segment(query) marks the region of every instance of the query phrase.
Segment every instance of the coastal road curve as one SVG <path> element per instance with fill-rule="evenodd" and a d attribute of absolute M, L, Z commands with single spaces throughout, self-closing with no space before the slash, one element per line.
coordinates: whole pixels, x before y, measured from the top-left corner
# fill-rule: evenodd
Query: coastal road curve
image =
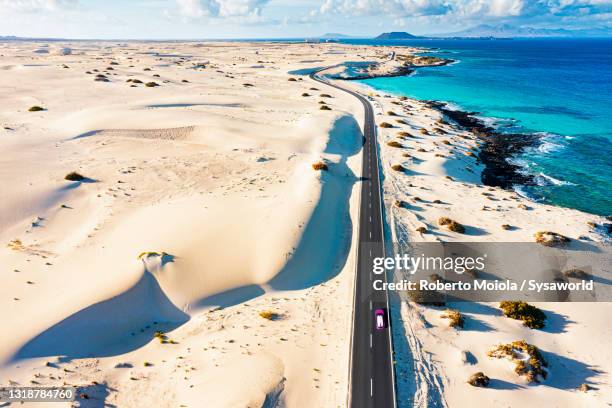
<path fill-rule="evenodd" d="M 366 97 L 349 89 L 339 86 L 319 74 L 331 66 L 311 73 L 310 78 L 318 82 L 348 93 L 358 99 L 363 105 L 365 113 L 364 128 L 364 142 L 362 154 L 362 183 L 359 216 L 359 243 L 357 249 L 357 258 L 355 283 L 353 324 L 349 376 L 349 387 L 348 406 L 356 408 L 396 408 L 396 399 L 391 330 L 388 295 L 387 291 L 377 291 L 373 289 L 373 280 L 380 280 L 386 282 L 386 274 L 374 275 L 372 269 L 374 257 L 385 257 L 381 194 L 375 118 L 372 106 Z M 387 328 L 380 330 L 376 330 L 374 315 L 376 309 L 385 309 Z"/>

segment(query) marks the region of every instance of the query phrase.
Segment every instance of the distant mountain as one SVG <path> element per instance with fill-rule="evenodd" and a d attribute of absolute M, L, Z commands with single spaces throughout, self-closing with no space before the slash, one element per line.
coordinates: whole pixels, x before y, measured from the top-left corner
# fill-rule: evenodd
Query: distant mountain
<path fill-rule="evenodd" d="M 517 27 L 506 24 L 494 25 L 483 24 L 463 31 L 452 33 L 434 35 L 437 37 L 492 37 L 499 38 L 552 37 L 608 37 L 612 35 L 612 28 L 599 28 L 575 30 L 538 28 L 528 27 Z"/>
<path fill-rule="evenodd" d="M 422 37 L 418 37 L 406 32 L 386 32 L 388 33 L 383 33 L 376 37 L 375 38 L 375 39 L 382 40 L 400 40 L 411 39 L 420 38 Z"/>
<path fill-rule="evenodd" d="M 337 39 L 352 38 L 354 37 L 349 35 L 337 33 L 327 33 L 317 38 L 326 39 Z"/>

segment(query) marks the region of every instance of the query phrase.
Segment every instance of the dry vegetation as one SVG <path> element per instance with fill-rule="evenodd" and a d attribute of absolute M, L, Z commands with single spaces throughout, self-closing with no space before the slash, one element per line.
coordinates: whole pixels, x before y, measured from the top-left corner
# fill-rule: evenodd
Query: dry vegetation
<path fill-rule="evenodd" d="M 323 171 L 328 170 L 328 165 L 323 162 L 320 161 L 315 163 L 312 166 L 314 170 L 319 170 Z"/>
<path fill-rule="evenodd" d="M 538 243 L 543 245 L 552 247 L 555 246 L 562 246 L 570 242 L 570 238 L 564 236 L 555 232 L 547 231 L 539 231 L 534 234 L 535 240 Z"/>
<path fill-rule="evenodd" d="M 393 128 L 393 125 L 387 122 L 382 122 L 379 126 L 382 128 Z"/>
<path fill-rule="evenodd" d="M 34 112 L 43 111 L 46 110 L 42 107 L 38 106 L 33 106 L 28 109 L 29 112 Z"/>
<path fill-rule="evenodd" d="M 398 148 L 402 148 L 403 146 L 403 145 L 396 141 L 389 141 L 387 144 L 388 146 Z"/>
<path fill-rule="evenodd" d="M 455 328 L 463 328 L 464 324 L 464 320 L 462 315 L 461 314 L 458 310 L 447 309 L 441 316 L 442 318 L 449 319 L 449 326 Z"/>
<path fill-rule="evenodd" d="M 505 316 L 510 317 L 510 318 L 523 321 L 523 324 L 528 327 L 534 329 L 539 329 L 543 328 L 545 324 L 546 316 L 540 309 L 523 301 L 502 301 L 499 306 L 502 310 Z"/>
<path fill-rule="evenodd" d="M 470 377 L 467 382 L 471 385 L 477 387 L 487 387 L 489 384 L 490 379 L 482 372 L 478 372 L 470 376 Z"/>
<path fill-rule="evenodd" d="M 276 320 L 280 319 L 281 315 L 277 313 L 272 311 L 267 310 L 265 311 L 261 311 L 259 312 L 259 316 L 267 320 L 273 321 Z"/>
<path fill-rule="evenodd" d="M 453 232 L 461 233 L 465 233 L 465 229 L 463 225 L 447 217 L 440 217 L 438 220 L 438 224 L 441 226 L 446 226 L 447 229 Z"/>
<path fill-rule="evenodd" d="M 520 376 L 525 376 L 528 382 L 539 382 L 541 378 L 546 379 L 547 373 L 544 368 L 547 364 L 537 347 L 536 347 L 522 340 L 506 344 L 500 344 L 488 352 L 488 357 L 500 358 L 504 358 L 508 359 L 514 363 L 515 367 L 514 371 Z"/>
<path fill-rule="evenodd" d="M 65 180 L 72 181 L 82 181 L 86 179 L 87 178 L 77 172 L 73 172 L 75 171 L 68 173 L 64 178 Z"/>

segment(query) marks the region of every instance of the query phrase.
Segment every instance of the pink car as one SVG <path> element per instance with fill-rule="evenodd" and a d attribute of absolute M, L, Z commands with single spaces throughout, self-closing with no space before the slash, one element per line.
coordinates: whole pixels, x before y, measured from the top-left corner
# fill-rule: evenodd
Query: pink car
<path fill-rule="evenodd" d="M 386 328 L 386 314 L 384 309 L 376 309 L 374 314 L 375 316 L 375 326 L 377 330 L 382 330 Z"/>

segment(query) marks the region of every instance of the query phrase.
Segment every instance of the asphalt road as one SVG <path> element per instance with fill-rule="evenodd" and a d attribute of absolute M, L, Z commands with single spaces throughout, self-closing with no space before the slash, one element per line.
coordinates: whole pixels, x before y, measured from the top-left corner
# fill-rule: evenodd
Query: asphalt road
<path fill-rule="evenodd" d="M 357 249 L 357 265 L 354 300 L 354 314 L 350 372 L 350 388 L 348 402 L 350 407 L 371 407 L 380 408 L 396 406 L 393 359 L 389 313 L 388 293 L 384 291 L 374 291 L 373 280 L 379 279 L 386 283 L 386 275 L 372 275 L 373 258 L 385 256 L 378 154 L 376 136 L 376 126 L 372 105 L 364 96 L 331 82 L 319 75 L 320 70 L 309 76 L 314 80 L 348 93 L 360 100 L 363 104 L 365 113 L 364 128 L 364 142 L 362 154 L 362 183 L 359 218 L 359 245 Z M 374 313 L 376 309 L 385 309 L 387 316 L 387 329 L 377 330 L 375 326 Z"/>

